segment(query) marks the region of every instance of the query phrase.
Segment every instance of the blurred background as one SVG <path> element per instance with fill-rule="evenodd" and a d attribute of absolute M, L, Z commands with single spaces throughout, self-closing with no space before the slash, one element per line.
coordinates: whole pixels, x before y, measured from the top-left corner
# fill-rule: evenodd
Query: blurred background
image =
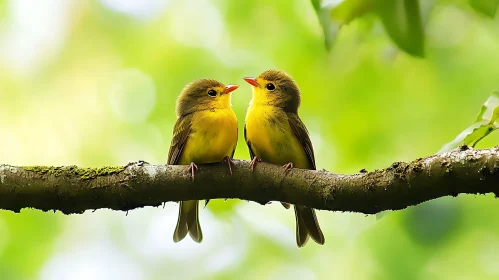
<path fill-rule="evenodd" d="M 283 69 L 295 78 L 303 93 L 300 115 L 309 129 L 316 153 L 317 166 L 338 173 L 355 173 L 364 168 L 371 170 L 385 168 L 395 161 L 406 161 L 433 154 L 473 122 L 482 104 L 498 85 L 499 69 L 499 21 L 481 16 L 465 5 L 456 6 L 450 1 L 435 1 L 425 25 L 425 57 L 417 58 L 397 49 L 377 17 L 366 15 L 342 27 L 330 51 L 326 51 L 323 32 L 312 4 L 306 0 L 279 1 L 179 0 L 43 0 L 0 0 L 0 162 L 15 165 L 76 165 L 87 166 L 120 165 L 139 160 L 161 165 L 166 162 L 175 116 L 175 99 L 185 84 L 197 78 L 210 78 L 242 85 L 233 95 L 232 103 L 242 128 L 252 89 L 240 78 L 257 75 L 270 68 Z M 176 245 L 171 241 L 178 211 L 176 203 L 167 203 L 165 209 L 148 207 L 127 213 L 104 210 L 69 216 L 26 209 L 17 214 L 0 210 L 0 274 L 3 279 L 251 279 L 496 279 L 499 275 L 499 202 L 491 195 L 440 199 L 386 215 L 382 219 L 355 213 L 317 212 L 327 242 L 322 247 L 311 241 L 302 249 L 296 249 L 294 213 L 277 203 L 263 206 L 250 202 L 216 200 L 200 213 L 205 240 L 199 245 L 187 238 Z M 235 158 L 249 159 L 241 128 Z M 479 147 L 495 146 L 499 140 L 496 132 L 480 143 Z"/>

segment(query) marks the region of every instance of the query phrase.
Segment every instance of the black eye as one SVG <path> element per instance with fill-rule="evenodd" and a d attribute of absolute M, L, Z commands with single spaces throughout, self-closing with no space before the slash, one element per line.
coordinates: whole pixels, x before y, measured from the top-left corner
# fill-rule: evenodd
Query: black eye
<path fill-rule="evenodd" d="M 214 97 L 218 94 L 217 93 L 216 91 L 212 89 L 213 90 L 209 90 L 208 93 L 208 95 Z"/>
<path fill-rule="evenodd" d="M 275 88 L 274 84 L 270 83 L 269 82 L 266 86 L 266 89 L 270 91 L 276 90 L 275 89 Z"/>

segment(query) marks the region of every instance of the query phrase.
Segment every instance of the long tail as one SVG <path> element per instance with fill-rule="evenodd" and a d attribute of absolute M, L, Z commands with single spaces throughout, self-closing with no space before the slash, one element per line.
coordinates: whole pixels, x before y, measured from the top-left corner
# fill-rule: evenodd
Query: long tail
<path fill-rule="evenodd" d="M 307 242 L 310 236 L 316 243 L 323 245 L 325 242 L 325 240 L 316 217 L 314 209 L 296 205 L 294 206 L 296 218 L 296 239 L 298 247 L 303 247 Z"/>
<path fill-rule="evenodd" d="M 199 204 L 197 200 L 191 200 L 189 201 L 181 201 L 179 207 L 179 212 L 177 224 L 174 233 L 173 238 L 174 242 L 178 242 L 185 238 L 188 233 L 195 242 L 201 243 L 203 238 L 203 237 L 199 221 L 198 210 Z"/>

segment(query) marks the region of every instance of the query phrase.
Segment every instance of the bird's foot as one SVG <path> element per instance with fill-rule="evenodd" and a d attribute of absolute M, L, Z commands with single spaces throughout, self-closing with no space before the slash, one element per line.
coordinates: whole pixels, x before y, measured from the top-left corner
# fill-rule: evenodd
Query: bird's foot
<path fill-rule="evenodd" d="M 284 171 L 287 172 L 292 169 L 294 168 L 294 166 L 293 162 L 290 162 L 286 164 L 281 167 L 284 167 Z"/>
<path fill-rule="evenodd" d="M 199 170 L 197 166 L 194 162 L 191 162 L 189 167 L 187 171 L 190 172 L 191 172 L 192 177 L 192 181 L 194 181 L 195 176 L 195 172 Z"/>
<path fill-rule="evenodd" d="M 256 167 L 257 162 L 261 162 L 261 159 L 255 156 L 250 163 L 250 167 L 253 173 L 254 170 L 255 165 Z"/>
<path fill-rule="evenodd" d="M 225 156 L 222 161 L 223 163 L 227 163 L 229 168 L 229 172 L 231 176 L 232 174 L 232 164 L 234 164 L 234 163 L 231 157 L 227 156 Z"/>

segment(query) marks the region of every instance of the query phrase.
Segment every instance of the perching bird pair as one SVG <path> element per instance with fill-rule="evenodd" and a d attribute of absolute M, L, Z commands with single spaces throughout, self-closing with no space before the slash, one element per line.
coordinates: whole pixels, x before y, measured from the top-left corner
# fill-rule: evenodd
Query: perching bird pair
<path fill-rule="evenodd" d="M 244 78 L 253 88 L 253 96 L 248 109 L 245 121 L 244 136 L 252 159 L 251 164 L 252 169 L 260 161 L 282 165 L 286 171 L 294 167 L 305 169 L 316 169 L 313 149 L 307 129 L 297 114 L 300 103 L 300 92 L 296 84 L 288 74 L 278 70 L 269 70 L 254 78 Z M 231 107 L 231 92 L 237 89 L 237 85 L 226 85 L 215 80 L 201 79 L 188 84 L 182 91 L 177 101 L 177 120 L 174 127 L 173 136 L 168 158 L 168 165 L 188 165 L 194 179 L 197 164 L 227 161 L 231 173 L 231 163 L 237 143 L 238 135 L 237 118 Z M 173 238 L 175 243 L 181 241 L 188 233 L 194 241 L 201 242 L 203 238 L 198 215 L 199 201 L 181 201 L 179 207 L 179 215 Z M 298 247 L 304 246 L 310 237 L 319 244 L 324 244 L 325 240 L 316 217 L 314 209 L 295 204 L 296 228 L 296 240 Z M 289 208 L 290 204 L 282 203 L 284 207 Z"/>

